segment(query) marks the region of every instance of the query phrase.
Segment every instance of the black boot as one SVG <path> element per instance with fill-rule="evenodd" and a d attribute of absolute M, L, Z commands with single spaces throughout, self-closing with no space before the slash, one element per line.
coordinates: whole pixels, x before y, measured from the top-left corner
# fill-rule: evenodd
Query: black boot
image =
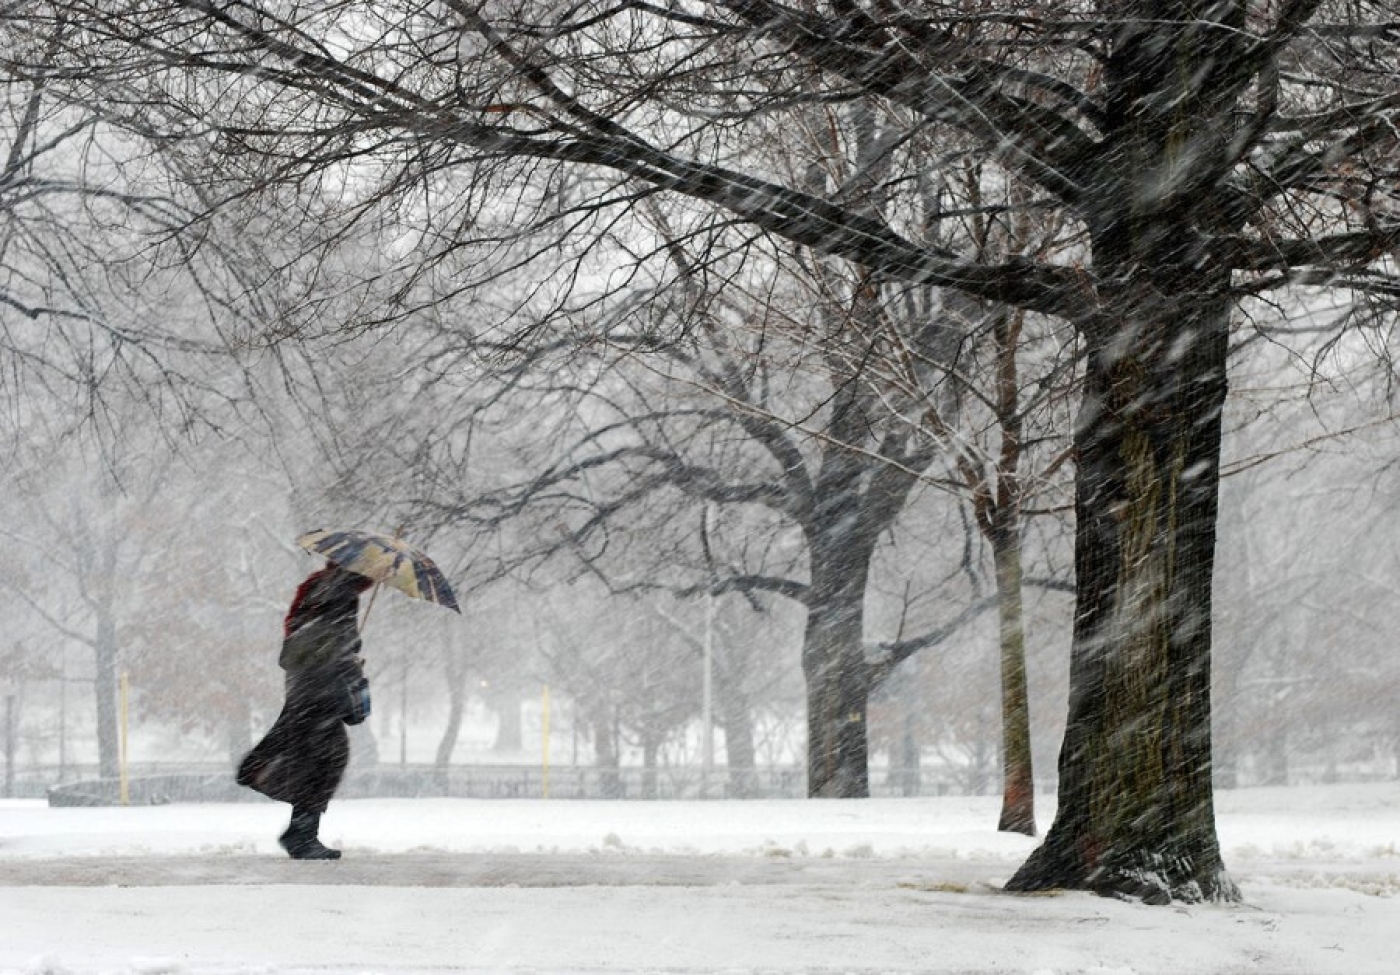
<path fill-rule="evenodd" d="M 279 838 L 279 843 L 292 859 L 304 860 L 309 859 L 337 859 L 341 857 L 341 851 L 323 846 L 318 837 L 319 825 L 321 813 L 294 809 L 288 828 Z"/>

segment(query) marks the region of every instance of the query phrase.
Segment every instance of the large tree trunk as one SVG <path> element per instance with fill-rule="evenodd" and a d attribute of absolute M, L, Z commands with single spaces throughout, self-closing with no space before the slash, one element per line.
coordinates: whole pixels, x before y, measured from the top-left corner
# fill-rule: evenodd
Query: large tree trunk
<path fill-rule="evenodd" d="M 1103 65 L 1103 134 L 1080 210 L 1089 229 L 1098 311 L 1078 323 L 1085 342 L 1084 398 L 1076 432 L 1076 602 L 1068 720 L 1060 758 L 1059 810 L 1045 842 L 1010 881 L 1010 889 L 1077 888 L 1134 897 L 1152 903 L 1240 898 L 1221 861 L 1213 804 L 1211 716 L 1212 597 L 1230 314 L 1232 309 L 1230 262 L 1212 249 L 1238 229 L 1246 215 L 1210 174 L 1229 172 L 1237 92 L 1223 80 L 1246 53 L 1245 4 L 1185 1 L 1167 4 L 1130 3 Z M 1204 69 L 1217 70 L 1222 83 L 1200 86 Z"/>
<path fill-rule="evenodd" d="M 993 531 L 993 542 L 1000 626 L 1001 700 L 1003 771 L 1003 799 L 997 830 L 1035 836 L 1034 782 L 1027 684 L 1022 593 L 1022 556 L 1018 518 L 1008 518 Z"/>
<path fill-rule="evenodd" d="M 1044 843 L 1010 881 L 1007 888 L 1022 891 L 1062 887 L 1126 894 L 1159 904 L 1171 900 L 1238 899 L 1237 890 L 1224 871 L 1215 828 L 1211 769 L 1211 605 L 1229 311 L 1226 279 L 1190 266 L 1158 266 L 1157 285 L 1131 281 L 1110 305 L 1117 319 L 1085 328 L 1089 342 L 1084 405 L 1076 437 L 1077 596 L 1068 723 L 1061 753 L 1058 815 Z"/>
<path fill-rule="evenodd" d="M 845 552 L 842 557 L 820 558 L 821 549 L 814 546 L 811 590 L 802 656 L 807 695 L 808 741 L 808 796 L 814 798 L 865 798 L 869 796 L 867 714 L 871 672 L 863 648 L 863 604 L 869 558 L 857 552 Z"/>
<path fill-rule="evenodd" d="M 864 662 L 857 647 L 855 651 L 829 652 L 815 655 L 812 664 L 806 667 L 808 718 L 808 797 L 813 798 L 867 798 L 869 794 L 866 716 L 868 695 L 864 686 Z M 825 635 L 817 635 L 818 647 L 825 643 Z"/>

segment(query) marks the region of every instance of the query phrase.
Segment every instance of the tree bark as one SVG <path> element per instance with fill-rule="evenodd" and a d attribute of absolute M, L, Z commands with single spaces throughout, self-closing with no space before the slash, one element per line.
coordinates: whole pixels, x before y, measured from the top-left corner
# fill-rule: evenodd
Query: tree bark
<path fill-rule="evenodd" d="M 1240 899 L 1221 859 L 1213 808 L 1211 701 L 1212 597 L 1230 316 L 1233 304 L 1228 240 L 1246 219 L 1228 184 L 1246 44 L 1245 4 L 1128 4 L 1103 68 L 1103 138 L 1084 175 L 1090 193 L 1080 208 L 1091 238 L 1097 309 L 1077 320 L 1086 353 L 1083 400 L 1076 430 L 1076 610 L 1071 662 L 1069 715 L 1060 757 L 1059 811 L 1045 842 L 1011 880 L 1009 889 L 1080 888 L 1156 902 Z"/>
<path fill-rule="evenodd" d="M 1007 885 L 1019 891 L 1066 887 L 1132 896 L 1151 903 L 1239 899 L 1221 861 L 1213 810 L 1210 683 L 1211 605 L 1229 314 L 1228 273 L 1159 263 L 1153 272 L 1176 279 L 1168 292 L 1139 280 L 1106 304 L 1119 318 L 1085 328 L 1089 344 L 1082 412 L 1077 432 L 1076 547 L 1077 596 L 1068 723 L 1060 756 L 1059 813 L 1045 841 Z"/>
<path fill-rule="evenodd" d="M 865 798 L 869 796 L 867 717 L 870 675 L 863 648 L 863 604 L 869 557 L 860 553 L 847 553 L 845 558 L 820 559 L 824 546 L 813 546 L 813 577 L 802 656 L 807 695 L 808 747 L 808 795 L 812 798 Z"/>
<path fill-rule="evenodd" d="M 999 831 L 1016 832 L 1031 836 L 1036 835 L 1033 765 L 1029 717 L 1022 593 L 1022 558 L 1019 527 L 1012 518 L 1010 524 L 999 524 L 993 534 L 993 543 L 999 617 L 1003 775 L 1003 800 L 997 827 Z"/>

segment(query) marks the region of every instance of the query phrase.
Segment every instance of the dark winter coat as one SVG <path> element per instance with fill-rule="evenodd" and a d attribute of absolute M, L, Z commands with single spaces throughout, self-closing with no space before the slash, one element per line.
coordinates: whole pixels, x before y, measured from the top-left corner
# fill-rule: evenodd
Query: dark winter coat
<path fill-rule="evenodd" d="M 272 728 L 241 762 L 237 777 L 238 783 L 306 811 L 323 811 L 339 785 L 348 762 L 349 746 L 345 723 L 349 716 L 350 698 L 348 688 L 362 676 L 360 653 L 361 643 L 357 628 L 358 594 L 371 583 L 362 576 L 332 568 L 313 575 L 302 584 L 287 616 L 284 639 L 279 663 L 286 672 L 284 705 Z"/>

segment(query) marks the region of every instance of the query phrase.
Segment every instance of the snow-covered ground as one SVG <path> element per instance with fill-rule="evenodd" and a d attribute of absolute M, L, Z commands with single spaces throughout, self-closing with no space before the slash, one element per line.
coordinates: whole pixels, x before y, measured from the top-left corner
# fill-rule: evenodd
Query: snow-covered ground
<path fill-rule="evenodd" d="M 347 852 L 339 862 L 292 863 L 274 845 L 286 808 L 272 803 L 54 810 L 37 801 L 0 801 L 0 972 L 220 973 L 665 972 L 766 972 L 1243 973 L 1400 973 L 1400 783 L 1223 792 L 1217 798 L 1226 861 L 1244 890 L 1246 905 L 1152 908 L 1080 894 L 1012 896 L 998 889 L 1036 842 L 994 832 L 996 801 L 987 797 L 898 800 L 685 803 L 427 800 L 366 800 L 333 802 L 321 834 Z"/>

